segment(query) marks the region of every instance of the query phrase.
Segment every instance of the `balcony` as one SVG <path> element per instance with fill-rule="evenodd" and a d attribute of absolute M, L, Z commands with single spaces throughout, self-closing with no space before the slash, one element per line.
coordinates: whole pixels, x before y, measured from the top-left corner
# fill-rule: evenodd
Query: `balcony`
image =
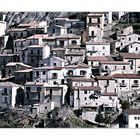
<path fill-rule="evenodd" d="M 139 84 L 137 83 L 132 83 L 134 84 L 130 87 L 139 87 Z"/>
<path fill-rule="evenodd" d="M 101 69 L 101 72 L 108 72 L 108 69 Z"/>
<path fill-rule="evenodd" d="M 127 85 L 128 84 L 122 83 L 120 83 L 120 87 L 126 87 Z"/>

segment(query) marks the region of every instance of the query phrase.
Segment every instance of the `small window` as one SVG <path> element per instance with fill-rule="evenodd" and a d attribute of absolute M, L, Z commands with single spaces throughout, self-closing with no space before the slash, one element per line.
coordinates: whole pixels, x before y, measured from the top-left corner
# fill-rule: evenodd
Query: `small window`
<path fill-rule="evenodd" d="M 21 37 L 23 37 L 23 33 L 21 33 Z"/>
<path fill-rule="evenodd" d="M 105 69 L 108 69 L 108 66 L 105 66 Z"/>
<path fill-rule="evenodd" d="M 80 85 L 83 86 L 83 84 Z"/>
<path fill-rule="evenodd" d="M 54 66 L 56 66 L 56 63 L 53 63 Z"/>
<path fill-rule="evenodd" d="M 97 21 L 100 25 L 100 18 L 98 18 Z"/>
<path fill-rule="evenodd" d="M 140 41 L 140 37 L 138 37 L 138 41 Z"/>
<path fill-rule="evenodd" d="M 139 128 L 139 125 L 137 124 L 134 126 L 137 128 Z"/>
<path fill-rule="evenodd" d="M 33 50 L 31 50 L 31 54 L 33 54 Z"/>
<path fill-rule="evenodd" d="M 37 87 L 37 91 L 41 91 L 41 87 Z"/>
<path fill-rule="evenodd" d="M 121 34 L 123 34 L 123 31 L 121 31 Z"/>
<path fill-rule="evenodd" d="M 37 54 L 40 54 L 40 50 L 37 50 Z"/>
<path fill-rule="evenodd" d="M 43 75 L 47 74 L 46 73 L 46 71 L 43 71 Z"/>
<path fill-rule="evenodd" d="M 125 70 L 125 66 L 123 66 L 123 70 Z"/>
<path fill-rule="evenodd" d="M 115 66 L 115 69 L 117 69 L 117 66 Z"/>
<path fill-rule="evenodd" d="M 87 94 L 87 91 L 84 91 L 85 94 Z"/>
<path fill-rule="evenodd" d="M 39 71 L 36 71 L 36 75 L 38 78 L 39 74 Z"/>
<path fill-rule="evenodd" d="M 124 40 L 124 38 L 121 39 Z"/>
<path fill-rule="evenodd" d="M 109 97 L 110 100 L 112 100 L 112 97 Z"/>
<path fill-rule="evenodd" d="M 77 43 L 77 41 L 76 40 L 72 40 L 72 45 L 76 45 Z"/>
<path fill-rule="evenodd" d="M 94 36 L 94 31 L 91 31 L 91 36 Z"/>
<path fill-rule="evenodd" d="M 55 33 L 55 29 L 54 28 L 52 32 Z"/>
<path fill-rule="evenodd" d="M 136 47 L 136 51 L 138 51 L 138 47 Z"/>
<path fill-rule="evenodd" d="M 104 49 L 105 49 L 104 45 L 103 48 Z"/>
<path fill-rule="evenodd" d="M 47 106 L 45 106 L 45 109 L 47 109 Z"/>
<path fill-rule="evenodd" d="M 123 45 L 122 41 L 121 44 L 122 45 Z"/>
<path fill-rule="evenodd" d="M 131 37 L 129 37 L 129 41 L 131 41 Z"/>
<path fill-rule="evenodd" d="M 92 23 L 92 19 L 90 17 L 89 19 L 89 23 Z"/>
<path fill-rule="evenodd" d="M 84 100 L 87 100 L 87 97 L 85 97 Z"/>

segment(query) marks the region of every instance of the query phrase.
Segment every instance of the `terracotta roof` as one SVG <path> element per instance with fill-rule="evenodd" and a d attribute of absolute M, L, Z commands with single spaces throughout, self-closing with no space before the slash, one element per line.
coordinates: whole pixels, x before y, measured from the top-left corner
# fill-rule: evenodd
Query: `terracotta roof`
<path fill-rule="evenodd" d="M 63 48 L 52 48 L 51 51 L 65 51 L 67 49 Z"/>
<path fill-rule="evenodd" d="M 108 60 L 106 56 L 88 56 L 87 59 L 89 61 L 107 61 Z"/>
<path fill-rule="evenodd" d="M 47 34 L 36 34 L 27 38 L 28 39 L 35 39 L 44 38 L 48 36 Z"/>
<path fill-rule="evenodd" d="M 73 89 L 76 90 L 89 91 L 93 91 L 97 90 L 100 91 L 102 89 L 100 87 L 94 86 L 82 86 L 78 87 L 74 86 Z"/>
<path fill-rule="evenodd" d="M 130 65 L 130 63 L 129 62 L 119 61 L 100 61 L 101 64 L 110 64 L 123 65 Z"/>
<path fill-rule="evenodd" d="M 87 66 L 89 65 L 82 63 L 80 63 L 76 65 L 69 65 L 64 67 L 69 69 L 70 68 L 74 69 L 79 68 L 89 68 L 91 66 Z"/>
<path fill-rule="evenodd" d="M 84 54 L 80 52 L 71 52 L 73 53 L 68 53 L 64 55 L 66 56 L 83 56 Z"/>
<path fill-rule="evenodd" d="M 140 79 L 140 75 L 136 74 L 115 74 L 111 76 L 114 78 L 122 78 L 125 79 L 123 78 L 128 79 Z"/>
<path fill-rule="evenodd" d="M 26 39 L 18 39 L 14 40 L 14 42 L 17 42 L 26 41 Z"/>
<path fill-rule="evenodd" d="M 95 78 L 98 80 L 114 80 L 112 76 L 96 76 Z"/>
<path fill-rule="evenodd" d="M 93 78 L 89 78 L 77 77 L 72 77 L 74 78 L 68 78 L 71 79 L 71 80 L 77 82 L 75 81 L 88 82 L 95 82 L 95 79 Z"/>
<path fill-rule="evenodd" d="M 46 83 L 44 82 L 29 82 L 25 83 L 25 86 L 42 86 Z"/>
<path fill-rule="evenodd" d="M 25 73 L 32 72 L 34 70 L 32 69 L 26 69 L 24 70 L 20 70 L 14 72 L 16 73 Z"/>
<path fill-rule="evenodd" d="M 110 43 L 108 42 L 86 42 L 86 45 L 110 45 Z"/>
<path fill-rule="evenodd" d="M 80 38 L 80 36 L 73 34 L 65 34 L 61 35 L 55 37 L 58 39 L 62 39 L 60 38 L 66 39 L 64 38 L 68 39 L 66 38 L 73 39 L 71 38 L 78 39 Z"/>
<path fill-rule="evenodd" d="M 12 32 L 25 31 L 28 29 L 24 28 L 13 28 L 8 30 L 8 31 Z"/>
<path fill-rule="evenodd" d="M 61 70 L 65 67 L 60 67 L 48 66 L 42 66 L 44 67 L 39 67 L 33 69 L 35 70 Z"/>
<path fill-rule="evenodd" d="M 100 95 L 102 96 L 117 96 L 117 93 L 111 92 L 105 92 Z"/>
<path fill-rule="evenodd" d="M 125 112 L 129 115 L 140 115 L 140 109 L 127 109 L 123 111 Z"/>
<path fill-rule="evenodd" d="M 120 53 L 120 57 L 121 56 L 126 59 L 140 59 L 140 54 L 130 53 Z"/>
<path fill-rule="evenodd" d="M 20 87 L 20 85 L 10 82 L 0 82 L 0 87 Z"/>

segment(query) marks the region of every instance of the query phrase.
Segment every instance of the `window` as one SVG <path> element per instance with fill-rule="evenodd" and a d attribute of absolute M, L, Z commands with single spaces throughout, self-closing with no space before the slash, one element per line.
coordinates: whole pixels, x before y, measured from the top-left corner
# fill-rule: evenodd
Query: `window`
<path fill-rule="evenodd" d="M 45 106 L 45 109 L 47 109 L 47 106 Z"/>
<path fill-rule="evenodd" d="M 54 66 L 56 66 L 56 63 L 53 63 Z"/>
<path fill-rule="evenodd" d="M 68 75 L 73 75 L 73 71 L 71 70 L 69 70 L 68 73 Z"/>
<path fill-rule="evenodd" d="M 77 41 L 76 40 L 72 40 L 72 45 L 76 45 L 77 43 Z"/>
<path fill-rule="evenodd" d="M 138 120 L 140 120 L 140 117 L 138 117 Z"/>
<path fill-rule="evenodd" d="M 133 47 L 131 44 L 131 49 Z"/>
<path fill-rule="evenodd" d="M 31 50 L 31 54 L 33 54 L 33 50 Z"/>
<path fill-rule="evenodd" d="M 23 33 L 21 33 L 21 37 L 23 37 Z"/>
<path fill-rule="evenodd" d="M 105 69 L 108 69 L 108 66 L 105 66 Z"/>
<path fill-rule="evenodd" d="M 21 47 L 23 47 L 23 42 L 21 42 Z"/>
<path fill-rule="evenodd" d="M 92 19 L 90 17 L 89 19 L 89 23 L 92 23 Z"/>
<path fill-rule="evenodd" d="M 81 70 L 80 73 L 80 75 L 85 75 L 86 73 L 86 71 Z"/>
<path fill-rule="evenodd" d="M 136 51 L 138 51 L 138 47 L 136 47 Z"/>
<path fill-rule="evenodd" d="M 115 69 L 117 69 L 117 66 L 115 66 Z"/>
<path fill-rule="evenodd" d="M 100 25 L 100 18 L 98 18 L 97 21 Z"/>
<path fill-rule="evenodd" d="M 87 94 L 87 91 L 84 91 L 85 94 Z"/>
<path fill-rule="evenodd" d="M 90 56 L 92 56 L 92 52 L 91 51 Z"/>
<path fill-rule="evenodd" d="M 4 99 L 4 103 L 8 103 L 8 98 L 6 96 Z"/>
<path fill-rule="evenodd" d="M 29 45 L 32 45 L 32 41 L 30 41 Z"/>
<path fill-rule="evenodd" d="M 104 49 L 105 49 L 104 45 L 103 48 Z"/>
<path fill-rule="evenodd" d="M 91 31 L 91 36 L 94 36 L 94 31 Z"/>
<path fill-rule="evenodd" d="M 58 78 L 58 74 L 56 73 L 52 73 L 52 79 L 57 79 Z"/>
<path fill-rule="evenodd" d="M 125 66 L 123 66 L 123 70 L 125 70 Z"/>
<path fill-rule="evenodd" d="M 62 39 L 60 42 L 61 47 L 62 46 L 64 46 L 64 41 Z"/>
<path fill-rule="evenodd" d="M 98 28 L 100 28 L 100 25 L 98 25 Z"/>
<path fill-rule="evenodd" d="M 136 123 L 135 128 L 138 128 L 140 126 L 137 124 Z"/>
<path fill-rule="evenodd" d="M 121 31 L 121 34 L 123 34 L 123 31 Z"/>
<path fill-rule="evenodd" d="M 84 100 L 87 100 L 87 97 L 85 97 Z"/>
<path fill-rule="evenodd" d="M 73 57 L 71 56 L 70 58 L 72 62 Z"/>
<path fill-rule="evenodd" d="M 54 28 L 52 32 L 55 33 L 55 29 Z"/>
<path fill-rule="evenodd" d="M 121 44 L 122 45 L 123 45 L 122 41 Z"/>
<path fill-rule="evenodd" d="M 131 37 L 129 37 L 129 41 L 131 41 Z"/>
<path fill-rule="evenodd" d="M 140 41 L 140 37 L 138 37 L 138 41 Z"/>
<path fill-rule="evenodd" d="M 109 97 L 110 100 L 112 100 L 112 97 Z"/>
<path fill-rule="evenodd" d="M 29 92 L 30 92 L 31 88 L 32 87 L 26 87 L 26 91 Z"/>
<path fill-rule="evenodd" d="M 41 91 L 41 87 L 37 87 L 37 91 Z"/>
<path fill-rule="evenodd" d="M 37 50 L 37 54 L 40 54 L 40 50 Z"/>
<path fill-rule="evenodd" d="M 134 117 L 134 120 L 137 120 L 137 117 Z"/>
<path fill-rule="evenodd" d="M 36 71 L 36 75 L 38 78 L 39 74 L 39 71 Z"/>
<path fill-rule="evenodd" d="M 109 80 L 107 80 L 107 84 L 109 87 Z"/>
<path fill-rule="evenodd" d="M 15 47 L 17 47 L 17 43 L 15 43 Z"/>
<path fill-rule="evenodd" d="M 46 73 L 46 71 L 43 71 L 43 75 L 47 74 Z"/>
<path fill-rule="evenodd" d="M 93 62 L 91 62 L 91 66 L 93 66 Z"/>
<path fill-rule="evenodd" d="M 83 84 L 80 85 L 83 86 Z"/>
<path fill-rule="evenodd" d="M 106 53 L 103 53 L 103 57 L 105 54 Z"/>

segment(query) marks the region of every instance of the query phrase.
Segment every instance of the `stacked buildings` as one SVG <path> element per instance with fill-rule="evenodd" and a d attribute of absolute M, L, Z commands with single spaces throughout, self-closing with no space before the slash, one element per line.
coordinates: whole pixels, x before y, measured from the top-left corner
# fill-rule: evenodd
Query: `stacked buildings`
<path fill-rule="evenodd" d="M 119 115 L 123 112 L 121 106 L 120 101 L 125 100 L 132 103 L 136 102 L 140 94 L 140 61 L 140 35 L 134 33 L 132 27 L 125 28 L 118 31 L 116 31 L 117 35 L 117 39 L 113 40 L 110 38 L 105 38 L 105 31 L 107 27 L 113 25 L 112 16 L 112 12 L 89 12 L 85 21 L 78 19 L 60 18 L 56 18 L 51 22 L 46 21 L 40 22 L 36 21 L 25 24 L 20 24 L 7 30 L 5 35 L 6 26 L 5 22 L 0 23 L 0 35 L 3 39 L 3 43 L 0 48 L 1 49 L 0 60 L 0 108 L 12 108 L 22 106 L 31 106 L 35 109 L 37 114 L 52 111 L 55 107 L 59 108 L 65 105 L 70 106 L 73 111 L 77 111 L 76 115 L 77 115 L 83 119 L 97 124 L 95 117 L 100 109 L 103 114 L 108 113 L 113 116 L 112 114 Z M 7 38 L 13 40 L 12 45 L 8 48 L 6 47 L 5 42 Z M 139 124 L 135 125 L 128 125 L 131 127 L 139 127 Z M 133 113 L 126 110 L 126 115 Z M 139 104 L 137 102 L 136 108 Z M 112 41 L 114 45 L 112 47 Z"/>

